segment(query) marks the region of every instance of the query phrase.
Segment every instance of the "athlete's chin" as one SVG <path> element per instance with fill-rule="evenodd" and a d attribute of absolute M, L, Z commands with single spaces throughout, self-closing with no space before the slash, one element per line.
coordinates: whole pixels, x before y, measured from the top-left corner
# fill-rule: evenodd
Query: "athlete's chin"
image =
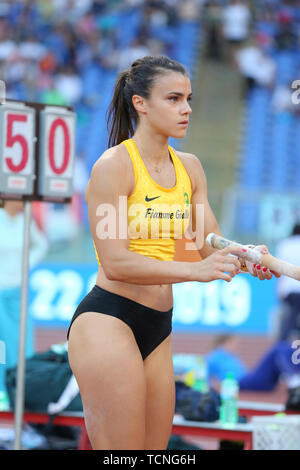
<path fill-rule="evenodd" d="M 174 132 L 170 133 L 170 137 L 177 138 L 184 138 L 186 134 L 187 130 L 187 128 L 184 128 L 184 129 L 173 131 Z"/>

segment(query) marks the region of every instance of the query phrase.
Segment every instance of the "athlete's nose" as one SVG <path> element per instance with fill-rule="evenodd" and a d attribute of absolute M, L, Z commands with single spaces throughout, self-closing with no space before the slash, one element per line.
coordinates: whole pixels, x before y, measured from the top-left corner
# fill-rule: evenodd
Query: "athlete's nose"
<path fill-rule="evenodd" d="M 188 104 L 188 113 L 191 114 L 192 113 L 192 109 L 189 103 Z"/>
<path fill-rule="evenodd" d="M 183 114 L 190 114 L 192 113 L 192 109 L 189 103 L 187 102 L 186 101 L 186 105 L 185 105 L 183 110 L 182 113 Z"/>

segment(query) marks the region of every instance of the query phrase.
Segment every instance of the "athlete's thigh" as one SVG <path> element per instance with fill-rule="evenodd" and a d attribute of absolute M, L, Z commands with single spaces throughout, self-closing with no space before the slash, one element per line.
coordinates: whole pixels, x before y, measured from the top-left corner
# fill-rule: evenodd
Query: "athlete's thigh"
<path fill-rule="evenodd" d="M 145 400 L 146 388 L 143 361 L 131 329 L 123 322 L 117 318 L 104 314 L 93 312 L 87 312 L 77 317 L 70 330 L 68 351 L 70 365 L 78 383 L 82 399 L 87 430 L 93 449 L 143 449 L 145 429 Z"/>
<path fill-rule="evenodd" d="M 144 364 L 146 379 L 146 428 L 145 449 L 152 450 L 166 449 L 168 444 L 171 433 L 175 406 L 175 383 L 172 357 L 171 338 L 171 334 L 144 360 Z"/>

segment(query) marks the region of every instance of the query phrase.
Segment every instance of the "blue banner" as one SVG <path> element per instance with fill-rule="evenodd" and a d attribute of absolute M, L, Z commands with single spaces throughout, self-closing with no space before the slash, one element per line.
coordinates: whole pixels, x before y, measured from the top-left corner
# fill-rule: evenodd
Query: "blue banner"
<path fill-rule="evenodd" d="M 174 306 L 173 330 L 179 332 L 186 331 L 215 333 L 224 331 L 233 333 L 258 334 L 269 334 L 270 316 L 277 304 L 276 293 L 276 279 L 262 281 L 248 274 L 241 274 L 234 277 L 230 283 L 220 280 L 204 283 L 194 282 L 177 284 L 173 285 Z"/>
<path fill-rule="evenodd" d="M 251 334 L 265 334 L 269 333 L 270 315 L 277 304 L 276 291 L 276 279 L 262 281 L 247 274 L 239 274 L 230 283 L 220 280 L 207 283 L 191 282 L 182 283 L 173 285 L 174 304 L 173 319 L 173 332 L 209 332 L 214 333 L 224 331 Z M 98 269 L 93 265 L 80 265 L 44 264 L 35 269 L 30 273 L 29 282 L 29 311 L 38 327 L 67 327 L 77 306 L 82 299 L 91 289 L 95 283 Z"/>

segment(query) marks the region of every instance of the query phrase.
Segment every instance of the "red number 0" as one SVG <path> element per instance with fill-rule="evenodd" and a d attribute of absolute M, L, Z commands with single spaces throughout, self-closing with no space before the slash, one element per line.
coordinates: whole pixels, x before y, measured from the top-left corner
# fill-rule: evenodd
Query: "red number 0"
<path fill-rule="evenodd" d="M 66 169 L 69 161 L 70 151 L 70 140 L 68 128 L 64 120 L 60 118 L 56 118 L 53 122 L 51 126 L 49 138 L 49 159 L 50 165 L 52 169 L 55 174 L 62 174 Z M 59 168 L 55 162 L 54 154 L 55 132 L 59 126 L 62 127 L 63 132 L 64 136 L 64 152 L 62 164 Z"/>
<path fill-rule="evenodd" d="M 22 171 L 25 167 L 27 163 L 29 154 L 28 144 L 24 136 L 20 134 L 13 135 L 13 124 L 16 120 L 16 122 L 27 122 L 28 115 L 7 114 L 7 129 L 6 142 L 6 146 L 11 148 L 17 141 L 21 145 L 22 149 L 22 155 L 20 163 L 17 165 L 14 164 L 11 157 L 7 157 L 6 160 L 7 165 L 10 170 L 16 173 Z"/>

